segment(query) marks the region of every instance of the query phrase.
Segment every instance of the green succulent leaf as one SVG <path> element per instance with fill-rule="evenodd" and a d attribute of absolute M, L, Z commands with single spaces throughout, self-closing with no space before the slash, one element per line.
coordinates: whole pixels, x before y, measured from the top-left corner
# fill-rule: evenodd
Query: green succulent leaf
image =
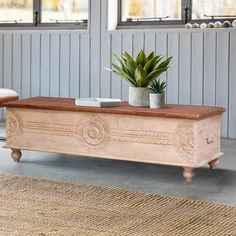
<path fill-rule="evenodd" d="M 129 73 L 128 69 L 127 68 L 126 63 L 123 59 L 123 57 L 121 60 L 121 57 L 120 59 L 118 55 L 114 54 L 113 54 L 115 58 L 116 58 L 120 65 L 122 69 L 123 70 L 127 73 Z"/>
<path fill-rule="evenodd" d="M 128 71 L 130 75 L 130 76 L 134 77 L 134 74 L 137 67 L 137 64 L 136 63 L 131 56 L 127 53 L 125 53 L 126 66 Z"/>
<path fill-rule="evenodd" d="M 138 65 L 142 65 L 140 66 L 144 67 L 147 61 L 146 55 L 143 50 L 141 50 L 136 59 L 136 64 Z"/>
<path fill-rule="evenodd" d="M 164 81 L 160 82 L 160 79 L 156 80 L 156 79 L 152 81 L 151 82 L 149 87 L 152 93 L 163 94 L 165 92 L 166 86 L 166 82 Z"/>
<path fill-rule="evenodd" d="M 131 64 L 134 64 L 137 68 L 137 65 L 135 61 L 131 56 L 129 53 L 126 52 L 122 55 L 124 55 L 124 58 L 127 63 L 128 58 L 131 62 L 133 63 Z"/>
<path fill-rule="evenodd" d="M 137 85 L 136 84 L 135 78 L 134 80 L 131 76 L 130 78 L 130 75 L 121 69 L 120 67 L 113 63 L 111 63 L 112 65 L 116 70 L 117 71 L 113 70 L 113 72 L 118 72 L 122 78 L 124 78 L 133 85 Z"/>
<path fill-rule="evenodd" d="M 166 68 L 158 68 L 152 71 L 152 72 L 147 75 L 147 79 L 149 85 L 150 83 L 150 82 L 158 77 L 164 72 L 166 71 Z"/>
<path fill-rule="evenodd" d="M 165 60 L 160 64 L 157 66 L 160 68 L 169 68 L 170 63 L 173 57 L 169 57 L 169 58 Z"/>
<path fill-rule="evenodd" d="M 154 58 L 155 56 L 154 50 L 153 52 L 151 52 L 147 58 L 147 62 L 148 61 Z"/>
<path fill-rule="evenodd" d="M 134 82 L 132 81 L 127 77 L 123 74 L 117 71 L 113 70 L 113 74 L 114 73 L 120 77 L 124 79 L 131 85 L 135 87 L 137 87 L 137 84 L 136 83 L 132 83 Z"/>
<path fill-rule="evenodd" d="M 157 64 L 161 61 L 163 60 L 164 56 L 157 56 Z"/>
<path fill-rule="evenodd" d="M 138 66 L 135 71 L 135 79 L 138 87 L 145 87 L 145 85 L 147 80 L 146 76 L 147 78 L 147 74 L 146 71 L 141 67 L 143 66 L 139 65 Z"/>
<path fill-rule="evenodd" d="M 148 73 L 150 73 L 153 69 L 154 71 L 154 69 L 157 65 L 159 61 L 160 59 L 161 61 L 160 56 L 157 56 L 153 58 L 148 61 L 147 62 L 145 66 L 144 65 L 144 70 Z"/>

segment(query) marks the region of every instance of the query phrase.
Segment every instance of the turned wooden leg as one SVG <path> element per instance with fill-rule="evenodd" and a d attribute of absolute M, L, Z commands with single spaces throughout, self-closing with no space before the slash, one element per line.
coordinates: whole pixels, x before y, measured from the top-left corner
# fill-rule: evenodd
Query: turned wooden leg
<path fill-rule="evenodd" d="M 187 182 L 191 182 L 193 177 L 194 177 L 195 173 L 194 168 L 188 167 L 184 167 L 183 175 L 186 181 Z"/>
<path fill-rule="evenodd" d="M 209 163 L 210 168 L 213 170 L 217 168 L 219 163 L 219 159 L 217 158 L 215 159 L 210 162 Z"/>
<path fill-rule="evenodd" d="M 22 155 L 21 151 L 17 149 L 12 149 L 12 151 L 11 155 L 13 159 L 15 162 L 19 162 Z"/>

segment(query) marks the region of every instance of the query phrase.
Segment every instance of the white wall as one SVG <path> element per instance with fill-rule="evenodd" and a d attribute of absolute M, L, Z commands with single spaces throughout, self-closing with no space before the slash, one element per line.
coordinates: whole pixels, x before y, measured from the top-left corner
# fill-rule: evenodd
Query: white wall
<path fill-rule="evenodd" d="M 0 30 L 0 86 L 13 89 L 20 93 L 22 98 L 33 96 L 85 97 L 92 96 L 113 97 L 127 99 L 128 92 L 126 83 L 115 75 L 102 68 L 104 66 L 109 67 L 108 61 L 112 59 L 112 53 L 120 53 L 125 50 L 134 55 L 143 47 L 147 52 L 153 50 L 167 56 L 174 55 L 173 67 L 163 78 L 168 82 L 167 97 L 168 103 L 175 103 L 205 105 L 217 105 L 225 107 L 227 111 L 224 115 L 223 119 L 222 136 L 236 139 L 236 29 L 182 30 L 147 30 L 107 31 L 107 0 L 91 0 L 91 18 L 89 31 L 14 31 Z"/>

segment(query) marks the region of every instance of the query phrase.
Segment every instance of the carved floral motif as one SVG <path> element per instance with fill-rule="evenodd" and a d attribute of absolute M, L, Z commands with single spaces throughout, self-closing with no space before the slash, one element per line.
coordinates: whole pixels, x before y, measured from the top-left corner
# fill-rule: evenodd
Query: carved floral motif
<path fill-rule="evenodd" d="M 175 134 L 175 145 L 180 157 L 185 160 L 195 162 L 194 158 L 195 150 L 195 132 L 193 124 L 190 122 L 182 122 L 177 126 Z"/>
<path fill-rule="evenodd" d="M 93 150 L 97 150 L 102 148 L 107 145 L 108 142 L 110 138 L 110 129 L 108 123 L 103 119 L 97 116 L 88 116 L 84 119 L 82 119 L 78 126 L 77 131 L 77 138 L 83 148 L 87 149 L 88 151 Z"/>

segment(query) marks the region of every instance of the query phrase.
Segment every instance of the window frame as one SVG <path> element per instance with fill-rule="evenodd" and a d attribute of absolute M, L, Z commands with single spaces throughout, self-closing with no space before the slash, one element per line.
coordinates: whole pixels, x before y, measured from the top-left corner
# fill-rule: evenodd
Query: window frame
<path fill-rule="evenodd" d="M 45 22 L 47 23 L 41 22 L 42 18 L 42 0 L 32 0 L 33 2 L 33 6 L 32 10 L 33 12 L 33 16 L 32 23 L 1 23 L 0 21 L 0 28 L 20 28 L 39 29 L 52 29 L 53 26 L 53 29 L 87 29 L 88 27 L 88 19 L 86 19 L 82 22 L 65 22 L 61 23 L 53 22 Z M 88 0 L 88 17 L 89 19 L 89 14 L 90 0 Z M 36 16 L 36 12 L 38 13 L 37 18 Z"/>
<path fill-rule="evenodd" d="M 187 23 L 203 23 L 203 22 L 207 23 L 219 21 L 225 21 L 227 20 L 231 22 L 236 18 L 217 18 L 211 19 L 213 18 L 205 19 L 192 19 L 192 9 L 193 3 L 192 5 L 193 0 L 181 0 L 181 19 L 179 20 L 166 20 L 161 21 L 157 20 L 149 21 L 141 21 L 143 20 L 135 21 L 122 21 L 122 0 L 118 0 L 118 12 L 117 21 L 118 23 L 117 28 L 119 29 L 132 28 L 148 28 L 152 27 L 156 28 L 174 28 L 172 27 L 178 28 L 182 27 Z M 188 7 L 188 11 L 187 18 L 186 20 L 185 15 L 184 7 Z"/>

